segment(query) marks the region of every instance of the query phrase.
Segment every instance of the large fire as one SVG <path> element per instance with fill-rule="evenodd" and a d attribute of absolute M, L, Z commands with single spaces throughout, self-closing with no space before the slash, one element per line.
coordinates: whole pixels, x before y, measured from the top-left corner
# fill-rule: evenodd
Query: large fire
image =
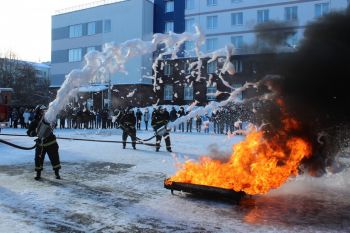
<path fill-rule="evenodd" d="M 311 147 L 309 143 L 303 139 L 298 137 L 288 137 L 288 131 L 299 126 L 297 120 L 287 118 L 282 121 L 284 128 L 272 137 L 264 137 L 263 131 L 255 129 L 250 131 L 246 136 L 245 140 L 233 146 L 233 152 L 228 161 L 224 162 L 214 160 L 208 157 L 201 157 L 198 162 L 188 161 L 180 165 L 180 170 L 168 181 L 180 182 L 211 186 L 239 191 L 243 191 L 248 194 L 262 194 L 266 193 L 271 189 L 277 188 L 286 182 L 289 176 L 298 175 L 298 167 L 302 159 L 311 155 Z"/>

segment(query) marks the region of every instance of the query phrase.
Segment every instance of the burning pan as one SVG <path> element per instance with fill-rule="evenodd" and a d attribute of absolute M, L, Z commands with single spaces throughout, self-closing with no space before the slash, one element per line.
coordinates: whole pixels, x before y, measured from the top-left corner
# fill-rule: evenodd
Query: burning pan
<path fill-rule="evenodd" d="M 235 202 L 238 204 L 241 198 L 246 195 L 243 191 L 238 192 L 234 191 L 234 190 L 221 188 L 210 186 L 194 184 L 189 183 L 177 182 L 170 181 L 169 179 L 165 179 L 164 182 L 164 188 L 169 189 L 170 189 L 172 194 L 174 190 L 184 192 L 203 197 L 208 198 L 223 199 Z"/>

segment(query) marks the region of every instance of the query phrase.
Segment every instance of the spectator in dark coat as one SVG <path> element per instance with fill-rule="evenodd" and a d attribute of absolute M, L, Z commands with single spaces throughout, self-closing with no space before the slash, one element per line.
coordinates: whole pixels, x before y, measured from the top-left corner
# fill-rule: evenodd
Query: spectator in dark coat
<path fill-rule="evenodd" d="M 180 107 L 180 110 L 178 112 L 178 116 L 179 118 L 185 115 L 186 115 L 183 107 Z M 183 132 L 184 132 L 184 122 L 182 122 L 181 124 L 180 122 L 179 129 L 180 130 Z"/>
<path fill-rule="evenodd" d="M 137 130 L 140 130 L 141 128 L 142 115 L 143 115 L 139 108 L 138 108 L 136 112 L 136 118 L 137 126 Z"/>
<path fill-rule="evenodd" d="M 148 108 L 146 108 L 144 112 L 144 119 L 145 125 L 145 129 L 148 130 L 148 123 L 150 118 L 150 114 Z"/>
<path fill-rule="evenodd" d="M 176 121 L 178 117 L 177 112 L 175 108 L 176 107 L 172 107 L 171 111 L 170 112 L 170 121 L 172 122 Z M 176 132 L 176 126 L 174 126 L 174 132 Z"/>

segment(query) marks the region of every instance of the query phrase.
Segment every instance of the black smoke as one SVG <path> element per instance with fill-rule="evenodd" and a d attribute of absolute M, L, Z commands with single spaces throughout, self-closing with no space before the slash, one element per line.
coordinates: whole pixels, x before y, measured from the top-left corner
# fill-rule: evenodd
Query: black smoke
<path fill-rule="evenodd" d="M 284 101 L 286 111 L 293 117 L 301 122 L 303 128 L 293 133 L 306 138 L 312 143 L 313 149 L 313 157 L 304 162 L 304 166 L 320 174 L 324 172 L 327 166 L 331 166 L 336 155 L 343 146 L 345 141 L 349 140 L 348 136 L 350 121 L 350 86 L 347 81 L 350 77 L 350 11 L 329 14 L 310 24 L 305 30 L 304 37 L 297 51 L 281 58 L 276 69 L 277 73 L 281 75 L 282 79 L 273 79 L 265 83 L 272 84 L 278 90 L 278 94 Z M 258 114 L 273 127 L 277 128 L 281 125 L 279 115 L 281 115 L 280 106 L 269 103 L 261 107 Z"/>

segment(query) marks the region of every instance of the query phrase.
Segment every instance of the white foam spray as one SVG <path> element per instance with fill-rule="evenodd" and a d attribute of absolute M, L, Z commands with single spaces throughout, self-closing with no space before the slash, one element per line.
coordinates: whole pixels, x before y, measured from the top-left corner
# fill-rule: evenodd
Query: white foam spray
<path fill-rule="evenodd" d="M 124 66 L 131 58 L 153 53 L 157 50 L 157 45 L 165 45 L 166 51 L 161 52 L 157 59 L 156 58 L 152 67 L 155 72 L 156 72 L 158 60 L 162 58 L 165 54 L 171 54 L 172 58 L 176 58 L 176 55 L 180 49 L 181 45 L 186 41 L 191 41 L 195 42 L 197 56 L 200 57 L 200 48 L 204 41 L 204 36 L 198 27 L 196 27 L 196 33 L 187 33 L 187 32 L 180 34 L 173 33 L 165 34 L 154 34 L 152 41 L 144 41 L 140 39 L 134 39 L 126 41 L 120 44 L 112 43 L 105 44 L 102 52 L 94 51 L 87 53 L 84 58 L 86 63 L 82 69 L 74 69 L 67 75 L 63 84 L 57 93 L 56 99 L 49 104 L 49 108 L 45 116 L 46 121 L 50 122 L 54 122 L 58 113 L 68 104 L 69 99 L 77 95 L 80 86 L 87 85 L 92 81 L 97 82 L 102 82 L 109 78 L 109 74 L 113 74 L 117 72 L 128 73 Z"/>

